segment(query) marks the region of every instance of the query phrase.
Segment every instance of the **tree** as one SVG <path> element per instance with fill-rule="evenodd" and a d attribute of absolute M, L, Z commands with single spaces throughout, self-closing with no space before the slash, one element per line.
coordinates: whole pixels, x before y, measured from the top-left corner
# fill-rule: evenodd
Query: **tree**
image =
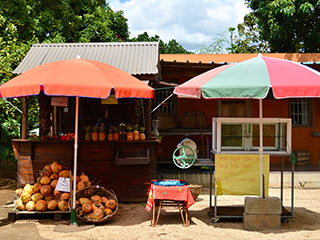
<path fill-rule="evenodd" d="M 211 54 L 226 53 L 226 49 L 229 44 L 230 44 L 228 38 L 224 35 L 227 33 L 223 33 L 221 34 L 217 34 L 217 36 L 213 38 L 213 39 L 212 43 L 208 45 L 204 42 L 197 48 L 196 53 L 203 54 Z"/>
<path fill-rule="evenodd" d="M 245 15 L 243 23 L 237 25 L 237 34 L 236 29 L 231 27 L 228 29 L 230 33 L 230 40 L 231 45 L 229 49 L 232 53 L 260 53 L 269 51 L 269 44 L 265 41 L 260 39 L 259 29 L 256 23 L 256 18 L 252 13 L 248 13 L 250 14 Z"/>
<path fill-rule="evenodd" d="M 246 0 L 246 4 L 251 8 L 255 17 L 256 17 L 258 26 L 260 30 L 259 33 L 261 38 L 269 43 L 270 48 L 272 52 L 320 52 L 320 1 L 318 0 Z"/>
<path fill-rule="evenodd" d="M 122 11 L 114 12 L 108 5 L 105 0 L 40 0 L 2 0 L 0 3 L 0 84 L 5 82 L 14 77 L 13 71 L 21 61 L 34 43 L 90 42 L 127 41 L 129 34 L 127 20 L 124 16 Z M 0 156 L 0 160 L 8 159 L 10 154 L 13 159 L 12 149 L 8 140 L 18 137 L 20 132 L 20 128 L 21 114 L 2 99 L 0 99 L 0 141 L 4 140 L 7 144 L 1 143 Z M 39 109 L 38 102 L 36 97 L 31 97 L 28 102 L 29 108 L 28 124 L 30 129 L 34 128 L 39 121 L 38 114 Z M 21 109 L 21 98 L 12 98 L 6 100 Z M 6 150 L 2 149 L 4 145 Z"/>
<path fill-rule="evenodd" d="M 167 43 L 163 42 L 158 35 L 150 36 L 149 36 L 147 32 L 142 33 L 144 34 L 139 34 L 137 37 L 130 39 L 130 41 L 135 42 L 139 41 L 143 41 L 150 42 L 150 41 L 159 42 L 159 52 L 162 54 L 190 54 L 192 53 L 183 48 L 181 44 L 180 44 L 174 39 L 171 40 Z"/>

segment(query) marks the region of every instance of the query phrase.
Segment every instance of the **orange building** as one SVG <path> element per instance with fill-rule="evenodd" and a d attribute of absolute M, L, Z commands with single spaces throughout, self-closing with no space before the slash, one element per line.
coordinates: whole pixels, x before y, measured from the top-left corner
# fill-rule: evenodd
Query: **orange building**
<path fill-rule="evenodd" d="M 162 145 L 162 150 L 160 154 L 159 163 L 169 161 L 176 146 L 187 134 L 197 142 L 200 156 L 206 157 L 208 153 L 208 145 L 211 150 L 212 138 L 212 117 L 258 117 L 259 111 L 259 105 L 258 100 L 253 99 L 245 100 L 225 100 L 185 99 L 172 96 L 156 110 L 155 118 L 160 120 L 159 131 L 163 138 Z M 285 99 L 281 100 L 275 99 L 272 94 L 263 100 L 263 116 L 267 118 L 292 118 L 292 150 L 298 154 L 298 164 L 310 169 L 318 170 L 320 163 L 320 99 Z M 243 61 L 257 56 L 257 54 L 160 54 L 160 79 L 154 87 L 157 89 L 155 102 L 160 103 L 165 99 L 172 94 L 173 87 L 183 83 L 195 76 L 221 65 Z M 320 53 L 269 53 L 261 55 L 272 57 L 291 60 L 303 64 L 320 71 Z M 280 164 L 280 157 L 271 157 L 271 165 Z M 284 163 L 288 163 L 288 158 L 286 158 Z"/>

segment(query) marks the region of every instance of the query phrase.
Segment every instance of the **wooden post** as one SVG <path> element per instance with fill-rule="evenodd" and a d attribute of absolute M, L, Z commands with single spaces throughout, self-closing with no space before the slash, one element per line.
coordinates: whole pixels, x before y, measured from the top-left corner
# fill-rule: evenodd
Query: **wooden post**
<path fill-rule="evenodd" d="M 151 115 L 151 99 L 148 99 L 144 102 L 146 102 L 145 114 L 146 120 L 146 139 L 151 139 L 151 120 L 152 122 Z"/>
<path fill-rule="evenodd" d="M 28 125 L 28 114 L 27 99 L 28 98 L 24 97 L 22 99 L 22 112 L 21 129 L 21 138 L 23 139 L 27 139 Z"/>

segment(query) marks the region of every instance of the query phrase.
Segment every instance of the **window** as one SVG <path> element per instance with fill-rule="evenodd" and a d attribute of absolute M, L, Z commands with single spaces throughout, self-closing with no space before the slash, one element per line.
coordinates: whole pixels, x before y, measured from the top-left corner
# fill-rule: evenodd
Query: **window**
<path fill-rule="evenodd" d="M 169 99 L 168 97 L 172 94 L 173 94 L 173 88 L 171 89 L 156 90 L 156 102 L 155 106 L 157 106 L 167 98 L 168 98 L 157 110 L 159 112 L 164 112 L 168 113 L 173 114 L 175 113 L 174 104 L 175 96 L 171 96 Z"/>
<path fill-rule="evenodd" d="M 292 122 L 293 126 L 309 126 L 310 124 L 310 101 L 307 99 L 300 99 L 298 100 L 291 100 L 291 112 Z"/>

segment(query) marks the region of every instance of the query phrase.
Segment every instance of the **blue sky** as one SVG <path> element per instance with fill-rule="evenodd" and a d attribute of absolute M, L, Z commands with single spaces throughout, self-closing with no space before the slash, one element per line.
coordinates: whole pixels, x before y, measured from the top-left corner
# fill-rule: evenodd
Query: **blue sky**
<path fill-rule="evenodd" d="M 250 11 L 245 5 L 243 0 L 109 0 L 110 7 L 114 10 L 124 10 L 124 15 L 128 20 L 129 29 L 130 33 L 130 37 L 134 37 L 146 31 L 150 35 L 159 35 L 161 39 L 167 42 L 172 39 L 176 39 L 183 47 L 191 51 L 197 49 L 204 41 L 207 45 L 211 43 L 213 38 L 222 33 L 227 32 L 229 27 L 236 27 L 238 23 L 242 23 L 244 15 Z"/>

